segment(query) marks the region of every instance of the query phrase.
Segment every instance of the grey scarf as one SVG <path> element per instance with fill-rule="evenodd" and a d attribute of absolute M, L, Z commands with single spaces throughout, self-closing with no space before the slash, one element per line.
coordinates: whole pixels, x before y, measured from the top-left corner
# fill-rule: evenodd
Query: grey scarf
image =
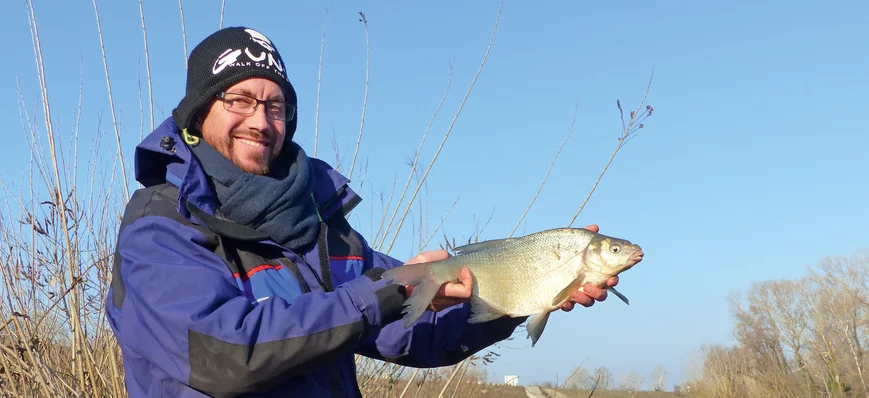
<path fill-rule="evenodd" d="M 316 239 L 319 231 L 319 217 L 312 193 L 313 180 L 310 161 L 303 149 L 294 142 L 286 141 L 281 153 L 271 166 L 270 176 L 262 176 L 246 173 L 204 141 L 200 140 L 199 145 L 192 145 L 191 149 L 212 181 L 219 203 L 217 209 L 218 215 L 266 234 L 279 244 L 300 254 L 309 249 Z"/>

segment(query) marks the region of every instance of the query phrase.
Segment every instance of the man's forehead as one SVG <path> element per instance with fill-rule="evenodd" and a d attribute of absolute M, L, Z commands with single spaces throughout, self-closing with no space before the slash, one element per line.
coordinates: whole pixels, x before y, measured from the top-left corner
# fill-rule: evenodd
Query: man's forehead
<path fill-rule="evenodd" d="M 257 77 L 256 77 L 243 80 L 231 86 L 226 89 L 227 92 L 244 94 L 259 98 L 259 97 L 263 97 L 274 100 L 285 100 L 284 95 L 280 86 L 271 80 Z"/>

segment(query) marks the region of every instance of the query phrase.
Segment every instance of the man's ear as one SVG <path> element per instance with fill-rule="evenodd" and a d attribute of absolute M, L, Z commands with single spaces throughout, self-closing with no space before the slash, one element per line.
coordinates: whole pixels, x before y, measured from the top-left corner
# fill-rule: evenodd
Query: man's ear
<path fill-rule="evenodd" d="M 194 117 L 194 121 L 193 125 L 195 129 L 197 132 L 201 132 L 204 121 L 206 114 L 205 112 L 198 112 Z"/>

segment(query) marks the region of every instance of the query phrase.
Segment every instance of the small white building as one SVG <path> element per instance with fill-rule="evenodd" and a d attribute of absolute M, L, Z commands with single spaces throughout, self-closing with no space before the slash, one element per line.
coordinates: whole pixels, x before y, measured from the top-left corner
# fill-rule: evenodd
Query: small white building
<path fill-rule="evenodd" d="M 504 376 L 504 383 L 505 385 L 514 386 L 518 386 L 519 380 L 519 376 L 517 375 L 506 375 L 508 376 Z"/>

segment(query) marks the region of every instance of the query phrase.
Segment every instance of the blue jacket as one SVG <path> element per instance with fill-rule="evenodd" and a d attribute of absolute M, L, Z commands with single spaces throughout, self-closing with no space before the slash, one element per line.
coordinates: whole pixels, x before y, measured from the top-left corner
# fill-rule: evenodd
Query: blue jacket
<path fill-rule="evenodd" d="M 315 180 L 314 197 L 324 222 L 317 245 L 307 253 L 294 253 L 268 239 L 242 240 L 213 232 L 215 197 L 197 160 L 193 156 L 170 117 L 137 146 L 135 156 L 136 179 L 145 187 L 136 191 L 127 206 L 118 235 L 111 288 L 105 304 L 109 322 L 122 349 L 127 391 L 131 397 L 276 396 L 360 396 L 356 380 L 354 354 L 416 367 L 449 366 L 508 336 L 524 319 L 503 318 L 480 324 L 468 324 L 469 304 L 462 304 L 437 313 L 427 312 L 413 325 L 405 329 L 399 319 L 403 295 L 397 286 L 387 284 L 376 275 L 403 262 L 373 250 L 347 222 L 344 215 L 361 200 L 348 185 L 349 181 L 320 160 L 312 159 Z"/>

